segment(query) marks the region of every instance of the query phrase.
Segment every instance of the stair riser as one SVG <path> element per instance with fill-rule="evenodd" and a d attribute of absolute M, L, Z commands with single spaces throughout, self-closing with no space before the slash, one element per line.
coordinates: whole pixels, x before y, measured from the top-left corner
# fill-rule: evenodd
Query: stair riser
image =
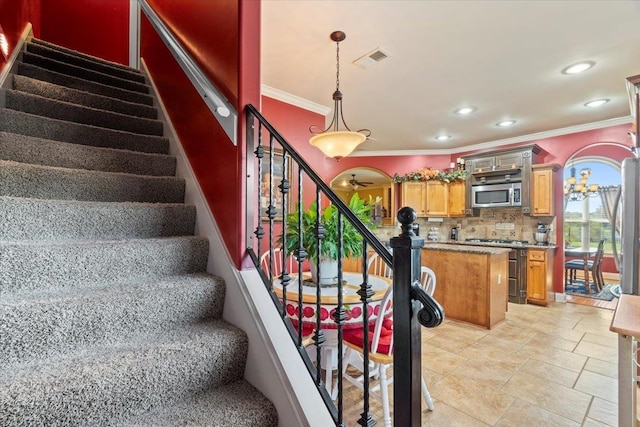
<path fill-rule="evenodd" d="M 96 243 L 60 244 L 3 244 L 0 253 L 0 297 L 16 292 L 105 285 L 130 280 L 143 280 L 171 275 L 190 274 L 205 271 L 208 257 L 208 240 L 200 238 L 168 238 L 151 240 L 109 241 Z"/>
<path fill-rule="evenodd" d="M 205 274 L 170 278 L 142 285 L 129 285 L 115 286 L 93 293 L 72 294 L 52 299 L 35 299 L 0 305 L 0 348 L 12 350 L 0 352 L 0 365 L 6 366 L 12 363 L 21 363 L 59 356 L 83 346 L 114 345 L 124 338 L 139 334 L 156 334 L 179 325 L 193 324 L 221 317 L 225 292 L 224 281 Z"/>
<path fill-rule="evenodd" d="M 160 121 L 134 117 L 117 113 L 77 105 L 50 99 L 18 91 L 9 90 L 5 92 L 5 106 L 10 109 L 44 117 L 122 131 L 148 135 L 163 136 L 163 126 Z"/>
<path fill-rule="evenodd" d="M 22 58 L 23 62 L 27 64 L 31 64 L 48 70 L 82 79 L 91 81 L 114 87 L 144 94 L 149 94 L 149 89 L 147 85 L 116 77 L 106 74 L 69 64 L 26 52 L 24 52 Z"/>
<path fill-rule="evenodd" d="M 146 84 L 145 77 L 141 74 L 136 72 L 130 71 L 104 63 L 100 61 L 88 59 L 84 57 L 68 53 L 58 49 L 52 49 L 37 43 L 28 43 L 26 47 L 26 51 L 58 61 L 70 64 L 102 73 L 108 74 L 113 76 L 143 84 Z"/>
<path fill-rule="evenodd" d="M 71 76 L 66 75 L 28 64 L 20 63 L 18 66 L 18 74 L 35 79 L 67 87 L 100 95 L 119 99 L 130 102 L 138 103 L 150 106 L 153 106 L 153 99 L 150 95 L 132 91 L 121 89 Z"/>
<path fill-rule="evenodd" d="M 154 238 L 193 235 L 196 214 L 195 207 L 182 205 L 114 203 L 70 202 L 35 199 L 0 197 L 0 240 L 17 241 L 36 241 L 49 240 L 58 241 L 81 240 L 117 240 L 131 238 Z"/>
<path fill-rule="evenodd" d="M 29 78 L 25 76 L 17 75 L 13 75 L 13 89 L 32 94 L 88 107 L 155 120 L 158 118 L 157 108 L 141 104 L 124 101 L 118 99 L 92 94 L 88 92 L 82 91 Z"/>
<path fill-rule="evenodd" d="M 47 140 L 15 134 L 0 132 L 0 160 L 6 160 L 39 165 L 110 172 L 119 172 L 142 175 L 161 176 L 174 176 L 176 171 L 176 159 L 171 156 L 159 154 L 150 154 L 116 149 L 95 147 Z"/>
<path fill-rule="evenodd" d="M 0 129 L 6 132 L 20 134 L 34 137 L 78 144 L 130 150 L 151 153 L 167 154 L 169 150 L 169 143 L 167 138 L 163 137 L 137 134 L 58 120 L 6 109 L 2 109 L 0 113 Z"/>
<path fill-rule="evenodd" d="M 0 181 L 4 183 L 0 189 L 0 196 L 69 200 L 114 202 L 180 203 L 184 201 L 184 195 L 185 185 L 183 180 L 171 177 L 147 177 L 135 175 L 77 170 L 27 165 L 11 162 L 0 161 Z"/>
<path fill-rule="evenodd" d="M 155 347 L 136 352 L 127 351 L 78 366 L 68 367 L 60 366 L 57 371 L 44 374 L 31 373 L 26 377 L 0 386 L 0 425 L 112 425 L 123 418 L 142 413 L 146 409 L 167 405 L 201 391 L 240 379 L 243 374 L 247 350 L 247 338 L 233 331 L 218 330 L 208 336 L 198 336 L 183 344 L 178 343 L 164 347 Z"/>

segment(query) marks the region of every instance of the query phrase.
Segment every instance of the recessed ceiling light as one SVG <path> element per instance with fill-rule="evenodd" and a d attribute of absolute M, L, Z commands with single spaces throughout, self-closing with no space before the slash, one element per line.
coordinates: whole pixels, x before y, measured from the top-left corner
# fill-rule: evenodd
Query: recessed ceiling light
<path fill-rule="evenodd" d="M 506 120 L 496 123 L 496 126 L 501 127 L 508 127 L 513 125 L 517 122 L 514 120 Z"/>
<path fill-rule="evenodd" d="M 578 63 L 565 67 L 562 71 L 563 74 L 575 74 L 580 73 L 587 70 L 591 68 L 595 65 L 595 61 L 586 61 Z"/>
<path fill-rule="evenodd" d="M 608 99 L 596 99 L 598 100 L 593 100 L 588 102 L 584 104 L 584 106 L 589 107 L 598 107 L 607 103 L 611 100 Z"/>
<path fill-rule="evenodd" d="M 466 107 L 462 107 L 456 110 L 455 111 L 456 114 L 462 115 L 466 115 L 471 113 L 475 111 L 476 109 L 477 108 L 472 106 L 468 106 Z"/>
<path fill-rule="evenodd" d="M 445 141 L 450 139 L 452 137 L 449 135 L 439 135 L 435 137 L 436 140 L 441 141 Z"/>

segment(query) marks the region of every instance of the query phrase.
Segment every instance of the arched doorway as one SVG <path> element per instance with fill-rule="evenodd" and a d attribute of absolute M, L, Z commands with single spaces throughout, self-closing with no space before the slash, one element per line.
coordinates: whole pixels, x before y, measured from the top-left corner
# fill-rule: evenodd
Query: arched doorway
<path fill-rule="evenodd" d="M 380 202 L 374 212 L 374 221 L 379 225 L 393 225 L 396 211 L 394 186 L 392 184 L 391 177 L 378 169 L 366 167 L 358 167 L 343 171 L 331 180 L 330 185 L 333 190 L 347 203 L 356 191 L 361 198 L 368 199 L 370 195 L 372 199 L 380 198 Z"/>

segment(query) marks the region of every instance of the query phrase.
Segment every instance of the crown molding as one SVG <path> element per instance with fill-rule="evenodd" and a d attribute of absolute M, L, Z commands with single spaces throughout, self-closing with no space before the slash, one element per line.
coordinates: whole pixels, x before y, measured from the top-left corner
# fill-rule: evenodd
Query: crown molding
<path fill-rule="evenodd" d="M 416 150 L 399 150 L 359 151 L 355 151 L 348 156 L 350 157 L 399 156 L 432 155 L 448 155 L 463 152 L 487 149 L 493 149 L 505 145 L 532 141 L 581 132 L 632 123 L 632 116 L 626 116 L 617 118 L 567 127 L 509 138 L 491 141 L 473 145 L 457 147 L 450 149 Z"/>
<path fill-rule="evenodd" d="M 269 97 L 298 107 L 321 115 L 326 116 L 331 112 L 331 108 L 307 100 L 302 98 L 269 86 L 262 84 L 261 87 L 261 94 Z"/>

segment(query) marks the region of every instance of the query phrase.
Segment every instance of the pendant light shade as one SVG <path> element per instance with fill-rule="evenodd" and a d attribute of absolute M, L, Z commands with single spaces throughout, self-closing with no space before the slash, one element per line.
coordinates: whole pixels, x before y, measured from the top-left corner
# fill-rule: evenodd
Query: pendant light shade
<path fill-rule="evenodd" d="M 351 131 L 325 131 L 310 138 L 309 143 L 314 146 L 320 149 L 327 157 L 334 158 L 338 160 L 351 154 L 357 147 L 359 145 L 365 141 L 367 137 L 363 133 Z"/>
<path fill-rule="evenodd" d="M 349 155 L 372 134 L 369 129 L 362 129 L 357 131 L 353 131 L 345 124 L 342 108 L 342 94 L 339 87 L 339 42 L 343 41 L 346 37 L 345 33 L 341 31 L 336 31 L 330 34 L 330 39 L 336 43 L 336 89 L 332 97 L 334 101 L 334 108 L 332 121 L 326 129 L 321 131 L 315 125 L 310 127 L 310 133 L 317 134 L 310 138 L 309 143 L 319 149 L 328 157 L 338 160 Z M 339 124 L 340 120 L 346 130 L 339 130 Z"/>

